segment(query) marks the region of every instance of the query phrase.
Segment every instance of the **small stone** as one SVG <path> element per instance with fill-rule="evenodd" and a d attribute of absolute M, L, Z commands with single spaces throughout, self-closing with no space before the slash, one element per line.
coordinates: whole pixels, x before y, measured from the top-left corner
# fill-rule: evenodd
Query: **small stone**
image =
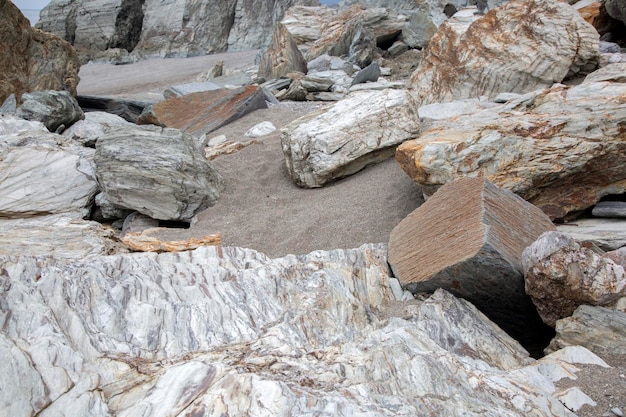
<path fill-rule="evenodd" d="M 611 409 L 611 413 L 618 417 L 623 417 L 623 414 L 620 408 L 615 407 Z"/>
<path fill-rule="evenodd" d="M 276 127 L 272 123 L 268 121 L 264 121 L 254 126 L 247 131 L 243 136 L 255 138 L 268 135 L 276 130 Z"/>

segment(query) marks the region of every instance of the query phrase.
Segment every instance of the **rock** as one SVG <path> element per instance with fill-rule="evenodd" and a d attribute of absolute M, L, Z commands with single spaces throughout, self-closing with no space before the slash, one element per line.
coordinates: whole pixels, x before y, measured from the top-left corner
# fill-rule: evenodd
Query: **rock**
<path fill-rule="evenodd" d="M 622 218 L 626 218 L 626 202 L 618 201 L 601 201 L 596 204 L 592 211 L 592 215 L 596 217 L 605 217 L 612 218 L 610 217 Z"/>
<path fill-rule="evenodd" d="M 309 188 L 320 187 L 331 181 L 356 173 L 368 165 L 386 159 L 393 154 L 395 146 L 416 134 L 419 130 L 419 124 L 406 106 L 405 91 L 398 90 L 355 92 L 328 108 L 307 115 L 291 123 L 282 129 L 281 134 L 282 147 L 287 167 L 292 179 L 298 186 Z"/>
<path fill-rule="evenodd" d="M 122 239 L 126 234 L 131 233 L 140 233 L 147 229 L 155 228 L 159 226 L 159 220 L 153 219 L 150 217 L 142 214 L 138 212 L 133 212 L 124 219 L 121 232 L 119 238 Z"/>
<path fill-rule="evenodd" d="M 301 86 L 309 92 L 326 92 L 331 90 L 331 88 L 334 84 L 334 82 L 331 78 L 320 76 L 316 74 L 306 75 L 301 81 Z"/>
<path fill-rule="evenodd" d="M 341 71 L 351 77 L 356 70 L 355 66 L 339 57 L 323 54 L 307 62 L 307 67 L 309 77 L 315 73 L 333 71 Z"/>
<path fill-rule="evenodd" d="M 603 4 L 609 16 L 626 24 L 626 5 L 622 2 L 618 0 L 603 0 Z"/>
<path fill-rule="evenodd" d="M 53 132 L 57 131 L 61 132 L 72 125 L 76 122 L 84 118 L 84 114 L 77 101 L 68 91 L 52 91 L 48 90 L 22 94 L 22 104 L 17 110 L 16 115 L 27 120 L 41 121 L 49 131 Z"/>
<path fill-rule="evenodd" d="M 246 86 L 252 84 L 252 80 L 250 76 L 243 72 L 235 72 L 228 75 L 224 75 L 216 78 L 210 79 L 210 81 L 200 81 L 172 86 L 166 89 L 163 93 L 164 98 L 168 99 L 171 98 L 178 97 L 197 92 L 209 91 L 227 88 L 231 89 L 233 88 Z"/>
<path fill-rule="evenodd" d="M 606 53 L 600 55 L 599 66 L 601 68 L 605 67 L 608 65 L 619 63 L 626 63 L 626 53 Z"/>
<path fill-rule="evenodd" d="M 428 120 L 441 120 L 467 114 L 473 114 L 481 110 L 496 107 L 493 102 L 489 102 L 484 96 L 480 98 L 466 99 L 443 103 L 435 103 L 426 105 L 419 107 L 418 112 L 419 117 L 422 122 Z"/>
<path fill-rule="evenodd" d="M 581 409 L 584 405 L 594 407 L 598 404 L 594 401 L 577 387 L 571 387 L 561 392 L 555 393 L 555 397 L 570 410 L 575 412 Z"/>
<path fill-rule="evenodd" d="M 174 129 L 163 129 L 155 127 L 116 127 L 97 140 L 95 159 L 98 181 L 109 202 L 118 207 L 136 211 L 156 219 L 163 220 L 189 221 L 199 211 L 214 204 L 224 187 L 223 179 L 205 159 L 202 146 L 192 136 Z"/>
<path fill-rule="evenodd" d="M 358 84 L 369 82 L 377 82 L 381 72 L 379 65 L 375 62 L 373 62 L 367 66 L 360 71 L 356 73 L 351 84 L 352 86 Z"/>
<path fill-rule="evenodd" d="M 407 51 L 409 47 L 405 42 L 401 41 L 396 41 L 389 47 L 387 51 L 390 55 L 392 57 L 396 57 L 402 54 Z"/>
<path fill-rule="evenodd" d="M 100 111 L 110 113 L 120 117 L 132 123 L 136 123 L 143 110 L 151 105 L 155 104 L 156 100 L 142 100 L 128 99 L 116 97 L 92 96 L 78 96 L 77 99 L 82 109 L 86 112 Z"/>
<path fill-rule="evenodd" d="M 304 88 L 312 87 L 311 91 L 322 88 L 326 85 L 331 85 L 330 90 L 334 92 L 346 92 L 348 88 L 352 85 L 353 78 L 343 70 L 328 70 L 326 71 L 317 71 L 302 78 L 301 83 Z"/>
<path fill-rule="evenodd" d="M 572 315 L 579 305 L 605 305 L 626 294 L 626 275 L 623 267 L 585 247 L 580 245 L 567 235 L 557 232 L 546 232 L 523 252 L 523 266 L 526 292 L 532 299 L 543 321 L 554 328 L 557 320 Z"/>
<path fill-rule="evenodd" d="M 611 251 L 605 253 L 604 256 L 612 260 L 615 264 L 620 265 L 626 269 L 626 248 L 624 247 L 623 247 L 618 249 Z"/>
<path fill-rule="evenodd" d="M 350 87 L 349 92 L 361 91 L 368 90 L 375 90 L 398 89 L 406 90 L 406 84 L 405 80 L 393 81 L 387 81 L 383 79 L 379 79 L 379 81 L 375 82 L 371 82 L 356 84 Z"/>
<path fill-rule="evenodd" d="M 624 193 L 624 166 L 619 156 L 626 147 L 621 130 L 615 128 L 626 120 L 626 106 L 618 99 L 626 93 L 626 86 L 621 83 L 584 83 L 574 87 L 557 86 L 551 89 L 535 92 L 510 102 L 503 107 L 435 122 L 416 139 L 406 142 L 398 147 L 396 157 L 406 173 L 430 195 L 442 184 L 467 176 L 483 176 L 499 187 L 509 189 L 540 208 L 553 219 L 563 219 L 570 213 L 575 214 L 595 204 L 605 195 Z"/>
<path fill-rule="evenodd" d="M 306 94 L 306 101 L 338 101 L 344 98 L 346 95 L 345 93 L 323 92 L 317 92 L 313 93 Z"/>
<path fill-rule="evenodd" d="M 281 24 L 285 26 L 296 42 L 299 48 L 305 53 L 313 43 L 322 37 L 322 28 L 324 24 L 332 20 L 337 13 L 336 9 L 325 7 L 292 6 L 286 11 Z"/>
<path fill-rule="evenodd" d="M 259 65 L 258 76 L 268 79 L 273 79 L 280 78 L 291 72 L 298 71 L 306 74 L 307 70 L 307 63 L 294 40 L 286 27 L 279 23 L 275 27 L 270 46 L 265 51 L 262 55 Z"/>
<path fill-rule="evenodd" d="M 607 355 L 626 355 L 626 348 L 623 342 L 626 337 L 626 313 L 624 312 L 597 306 L 581 305 L 574 311 L 573 315 L 556 321 L 556 335 L 546 350 L 548 352 L 557 350 L 567 346 L 583 346 L 600 356 Z"/>
<path fill-rule="evenodd" d="M 402 28 L 402 41 L 411 48 L 416 48 L 423 49 L 427 47 L 430 40 L 434 35 L 436 33 L 439 26 L 445 20 L 445 16 L 439 10 L 435 11 L 428 6 L 425 7 L 412 13 L 409 20 Z"/>
<path fill-rule="evenodd" d="M 79 81 L 78 73 L 80 65 L 77 54 L 69 44 L 58 37 L 32 28 L 29 22 L 12 2 L 4 0 L 0 4 L 0 27 L 4 29 L 0 30 L 0 54 L 3 58 L 0 63 L 0 103 L 4 102 L 11 94 L 15 94 L 18 104 L 23 93 L 44 90 L 66 90 L 76 96 L 76 87 Z"/>
<path fill-rule="evenodd" d="M 562 233 L 566 234 L 579 242 L 590 242 L 602 249 L 607 251 L 614 250 L 626 245 L 626 221 L 619 219 L 585 218 L 579 218 L 572 222 L 557 225 L 557 230 Z"/>
<path fill-rule="evenodd" d="M 152 124 L 179 129 L 198 137 L 211 132 L 255 110 L 267 107 L 262 89 L 256 86 L 247 86 L 234 89 L 223 89 L 193 93 L 180 97 L 172 98 L 155 104 L 147 108 L 138 120 L 138 124 Z"/>
<path fill-rule="evenodd" d="M 224 76 L 224 61 L 220 60 L 217 64 L 216 63 L 208 73 L 206 77 L 208 79 L 215 79 Z"/>
<path fill-rule="evenodd" d="M 16 112 L 17 108 L 17 100 L 15 96 L 15 94 L 11 93 L 6 99 L 0 107 L 0 114 L 13 114 Z"/>
<path fill-rule="evenodd" d="M 86 113 L 84 119 L 75 123 L 68 129 L 63 132 L 63 136 L 70 138 L 84 146 L 95 148 L 95 144 L 99 138 L 114 127 L 119 126 L 130 126 L 134 125 L 120 117 L 110 113 L 95 111 Z"/>
<path fill-rule="evenodd" d="M 607 33 L 612 31 L 616 21 L 609 16 L 603 4 L 599 1 L 578 1 L 572 5 L 581 15 L 584 19 L 594 27 L 600 35 L 604 35 Z"/>
<path fill-rule="evenodd" d="M 390 234 L 389 249 L 389 263 L 403 287 L 415 294 L 443 288 L 471 302 L 492 320 L 510 334 L 514 334 L 518 337 L 536 326 L 536 314 L 530 301 L 524 292 L 524 283 L 522 265 L 522 251 L 544 232 L 555 229 L 549 219 L 539 210 L 507 190 L 500 189 L 482 178 L 458 180 L 445 186 L 396 226 Z"/>
<path fill-rule="evenodd" d="M 372 30 L 371 30 L 360 25 L 356 30 L 349 48 L 347 61 L 363 69 L 370 65 L 379 55 L 377 49 L 377 42 L 376 37 Z"/>
<path fill-rule="evenodd" d="M 268 121 L 264 121 L 254 126 L 247 131 L 243 136 L 255 138 L 268 135 L 276 130 L 276 127 L 272 123 Z"/>
<path fill-rule="evenodd" d="M 472 98 L 485 95 L 491 98 L 502 92 L 523 93 L 550 86 L 561 81 L 570 73 L 593 70 L 597 64 L 599 36 L 593 27 L 584 21 L 576 10 L 560 2 L 552 0 L 537 0 L 527 1 L 515 0 L 491 11 L 482 18 L 464 24 L 444 22 L 430 41 L 418 68 L 411 77 L 411 97 L 416 106 L 459 99 Z M 516 42 L 508 42 L 512 37 Z"/>
<path fill-rule="evenodd" d="M 205 236 L 201 238 L 192 238 L 185 240 L 161 240 L 157 234 L 168 229 L 156 227 L 146 229 L 140 232 L 127 232 L 121 237 L 121 241 L 133 251 L 148 252 L 177 252 L 193 250 L 203 246 L 210 246 L 219 245 L 221 241 L 219 233 Z"/>
<path fill-rule="evenodd" d="M 124 219 L 128 216 L 133 213 L 133 210 L 128 208 L 119 206 L 114 204 L 109 200 L 104 192 L 101 192 L 95 196 L 95 202 L 97 209 L 92 215 L 93 220 L 108 221 L 115 220 Z"/>
<path fill-rule="evenodd" d="M 615 82 L 626 83 L 626 62 L 622 63 L 616 63 L 608 65 L 597 70 L 586 76 L 584 83 L 597 82 L 608 81 Z"/>
<path fill-rule="evenodd" d="M 302 79 L 298 78 L 293 80 L 287 89 L 281 91 L 276 93 L 275 97 L 280 101 L 286 100 L 287 101 L 306 101 L 307 89 L 302 85 Z"/>
<path fill-rule="evenodd" d="M 619 53 L 621 52 L 621 48 L 618 43 L 608 42 L 600 40 L 599 46 L 599 50 L 600 54 L 607 53 Z"/>
<path fill-rule="evenodd" d="M 85 218 L 89 215 L 94 197 L 98 189 L 93 162 L 94 150 L 77 145 L 60 135 L 45 133 L 40 130 L 27 130 L 21 133 L 0 135 L 0 170 L 2 177 L 0 184 L 0 218 L 22 218 L 52 214 L 62 214 L 66 217 L 74 219 Z M 9 119 L 3 118 L 3 123 L 10 123 Z"/>
<path fill-rule="evenodd" d="M 226 140 L 222 142 L 212 145 L 205 148 L 205 155 L 208 160 L 213 160 L 219 156 L 231 154 L 235 153 L 248 146 L 261 143 L 255 140 L 252 140 L 241 142 L 230 140 Z"/>

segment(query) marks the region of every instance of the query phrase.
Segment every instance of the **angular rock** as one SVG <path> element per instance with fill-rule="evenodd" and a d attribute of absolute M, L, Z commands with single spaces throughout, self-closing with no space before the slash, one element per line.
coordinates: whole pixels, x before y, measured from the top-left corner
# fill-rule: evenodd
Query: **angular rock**
<path fill-rule="evenodd" d="M 281 24 L 285 26 L 303 52 L 306 52 L 314 42 L 321 38 L 323 34 L 322 28 L 324 24 L 332 20 L 337 13 L 336 9 L 325 7 L 292 6 L 286 11 Z"/>
<path fill-rule="evenodd" d="M 316 74 L 305 76 L 301 81 L 301 85 L 309 92 L 325 92 L 329 91 L 334 84 L 334 82 L 331 78 L 320 76 Z"/>
<path fill-rule="evenodd" d="M 623 267 L 585 247 L 580 245 L 568 236 L 558 232 L 547 232 L 523 252 L 523 267 L 526 293 L 531 297 L 543 321 L 554 328 L 557 320 L 572 315 L 579 305 L 606 305 L 626 294 L 626 274 Z"/>
<path fill-rule="evenodd" d="M 585 20 L 593 26 L 601 36 L 609 32 L 611 32 L 616 25 L 616 21 L 612 18 L 608 14 L 605 6 L 599 1 L 580 1 L 573 4 L 573 6 L 581 15 Z"/>
<path fill-rule="evenodd" d="M 626 24 L 626 5 L 622 2 L 618 0 L 604 0 L 603 4 L 609 16 Z"/>
<path fill-rule="evenodd" d="M 61 132 L 72 125 L 76 122 L 84 118 L 84 114 L 77 100 L 67 91 L 53 91 L 49 90 L 30 93 L 26 93 L 22 95 L 22 103 L 17 110 L 16 115 L 27 120 L 39 121 L 43 123 L 50 132 Z"/>
<path fill-rule="evenodd" d="M 348 51 L 348 57 L 347 61 L 361 68 L 364 68 L 370 65 L 379 55 L 377 49 L 377 43 L 375 35 L 371 29 L 359 26 L 354 35 Z"/>
<path fill-rule="evenodd" d="M 145 109 L 144 113 L 138 118 L 138 124 L 154 124 L 159 126 L 179 129 L 198 137 L 211 132 L 255 110 L 268 107 L 262 89 L 256 86 L 247 86 L 234 89 L 223 89 L 193 93 L 180 97 L 172 98 L 155 104 Z"/>
<path fill-rule="evenodd" d="M 142 100 L 128 99 L 116 97 L 94 96 L 78 96 L 77 99 L 82 109 L 86 112 L 91 112 L 98 111 L 110 113 L 120 117 L 132 123 L 136 123 L 139 117 L 145 109 L 151 105 L 155 104 L 156 100 Z"/>
<path fill-rule="evenodd" d="M 595 29 L 585 21 L 575 9 L 556 0 L 533 0 L 529 1 L 515 0 L 491 11 L 483 17 L 465 25 L 444 22 L 430 41 L 420 65 L 411 78 L 411 97 L 416 106 L 486 95 L 491 98 L 502 92 L 525 93 L 560 82 L 570 73 L 593 70 L 597 64 L 599 36 Z M 515 38 L 515 42 L 507 41 Z"/>
<path fill-rule="evenodd" d="M 394 152 L 395 146 L 412 137 L 419 131 L 419 123 L 406 105 L 405 90 L 384 90 L 357 92 L 351 94 L 331 107 L 305 116 L 291 123 L 281 131 L 281 141 L 287 167 L 292 179 L 298 186 L 309 188 L 320 187 L 329 182 L 357 172 L 369 165 L 388 158 Z"/>
<path fill-rule="evenodd" d="M 626 221 L 619 219 L 585 218 L 579 218 L 572 222 L 560 224 L 557 225 L 557 230 L 562 233 L 566 234 L 579 242 L 589 242 L 606 251 L 616 250 L 626 245 Z"/>
<path fill-rule="evenodd" d="M 524 292 L 524 284 L 522 264 L 522 251 L 544 232 L 555 229 L 549 219 L 538 209 L 507 190 L 500 189 L 483 178 L 459 179 L 446 185 L 395 227 L 391 233 L 389 244 L 389 263 L 403 287 L 414 293 L 429 292 L 442 288 L 471 302 L 492 320 L 508 332 L 519 337 L 535 326 L 537 317 L 531 302 Z"/>
<path fill-rule="evenodd" d="M 146 229 L 140 232 L 127 232 L 121 237 L 121 241 L 133 251 L 148 252 L 177 252 L 193 250 L 203 246 L 213 246 L 221 244 L 220 233 L 209 235 L 198 238 L 192 238 L 185 240 L 164 240 L 158 236 L 159 232 L 168 230 L 165 228 L 154 227 Z"/>
<path fill-rule="evenodd" d="M 373 62 L 366 67 L 365 67 L 360 71 L 356 73 L 352 82 L 352 86 L 353 85 L 369 82 L 376 82 L 380 76 L 381 71 L 380 70 L 380 66 L 375 62 Z"/>
<path fill-rule="evenodd" d="M 268 121 L 264 121 L 254 126 L 247 131 L 243 136 L 255 138 L 268 135 L 276 130 L 276 127 L 272 123 Z"/>
<path fill-rule="evenodd" d="M 583 82 L 587 83 L 592 82 L 597 82 L 608 81 L 615 82 L 626 83 L 626 62 L 622 63 L 616 63 L 608 65 L 597 70 L 586 76 L 585 80 Z"/>
<path fill-rule="evenodd" d="M 444 21 L 446 16 L 438 10 L 433 10 L 433 8 L 426 6 L 425 9 L 417 10 L 411 14 L 410 18 L 402 29 L 402 41 L 411 48 L 416 48 L 423 49 L 427 47 L 430 40 L 435 34 L 439 26 Z"/>
<path fill-rule="evenodd" d="M 299 49 L 295 41 L 284 25 L 279 23 L 275 26 L 274 31 L 270 45 L 261 56 L 258 72 L 258 76 L 267 79 L 276 79 L 285 76 L 291 72 L 298 71 L 306 74 L 307 70 L 307 63 Z"/>
<path fill-rule="evenodd" d="M 418 114 L 421 121 L 426 121 L 441 120 L 467 114 L 473 114 L 481 110 L 496 107 L 496 104 L 485 99 L 485 97 L 480 98 L 466 99 L 453 101 L 444 103 L 435 103 L 422 106 L 418 108 Z"/>
<path fill-rule="evenodd" d="M 166 220 L 189 221 L 199 211 L 214 204 L 224 187 L 223 179 L 205 159 L 202 145 L 198 143 L 194 137 L 174 129 L 163 129 L 156 127 L 116 127 L 97 140 L 95 159 L 98 181 L 108 201 L 117 207 L 137 211 L 155 219 Z"/>
<path fill-rule="evenodd" d="M 621 218 L 626 218 L 626 202 L 618 201 L 601 201 L 595 205 L 592 211 L 592 215 L 596 217 Z"/>
<path fill-rule="evenodd" d="M 354 73 L 356 69 L 354 65 L 345 61 L 342 58 L 328 55 L 329 54 L 323 54 L 312 60 L 307 63 L 308 74 L 310 77 L 314 73 L 332 71 L 342 71 L 350 76 Z"/>
<path fill-rule="evenodd" d="M 133 124 L 118 116 L 110 113 L 95 111 L 86 113 L 84 119 L 77 122 L 68 129 L 63 132 L 63 136 L 70 138 L 84 146 L 95 148 L 95 144 L 99 138 L 114 127 L 119 126 L 132 126 Z"/>
<path fill-rule="evenodd" d="M 236 72 L 211 79 L 208 81 L 200 81 L 191 83 L 181 84 L 169 87 L 163 93 L 164 98 L 168 99 L 171 98 L 183 96 L 191 93 L 215 90 L 226 88 L 240 87 L 252 84 L 252 80 L 250 76 L 243 72 Z"/>
<path fill-rule="evenodd" d="M 287 89 L 277 92 L 275 96 L 280 101 L 284 100 L 295 101 L 302 101 L 306 100 L 307 90 L 302 84 L 302 75 L 300 74 L 297 79 L 293 79 L 291 83 Z M 292 73 L 289 75 L 293 75 L 298 73 Z"/>
<path fill-rule="evenodd" d="M 626 104 L 620 99 L 626 95 L 625 84 L 605 83 L 586 83 L 573 87 L 558 86 L 551 89 L 535 92 L 509 102 L 503 107 L 435 122 L 415 140 L 408 141 L 399 147 L 396 156 L 405 172 L 419 184 L 427 194 L 431 194 L 442 184 L 467 176 L 483 176 L 498 186 L 512 191 L 540 208 L 553 219 L 564 218 L 571 212 L 576 213 L 594 205 L 605 195 L 626 192 L 626 158 L 621 158 L 626 148 L 621 125 L 626 122 Z"/>

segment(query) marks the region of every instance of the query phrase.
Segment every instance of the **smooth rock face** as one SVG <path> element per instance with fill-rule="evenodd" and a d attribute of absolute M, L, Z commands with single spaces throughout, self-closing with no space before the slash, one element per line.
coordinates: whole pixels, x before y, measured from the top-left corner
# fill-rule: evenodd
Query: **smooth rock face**
<path fill-rule="evenodd" d="M 0 291 L 4 314 L 0 316 L 0 378 L 5 388 L 0 393 L 0 413 L 13 416 L 60 415 L 69 409 L 76 415 L 103 416 L 210 415 L 306 415 L 369 416 L 464 415 L 472 417 L 573 416 L 553 396 L 553 377 L 543 369 L 573 369 L 564 359 L 554 356 L 524 367 L 528 360 L 517 344 L 482 319 L 472 307 L 440 291 L 417 310 L 426 321 L 383 318 L 385 305 L 395 301 L 383 247 L 372 245 L 353 250 L 340 250 L 272 260 L 259 253 L 241 248 L 208 247 L 185 253 L 116 255 L 62 264 L 51 261 L 12 257 L 0 257 L 4 283 Z M 508 350 L 507 360 L 491 363 L 489 353 Z M 458 332 L 458 324 L 466 322 L 480 324 L 471 332 Z M 449 338 L 458 338 L 458 344 L 451 345 Z"/>
<path fill-rule="evenodd" d="M 0 64 L 0 103 L 3 103 L 8 96 L 13 93 L 19 102 L 23 93 L 44 90 L 66 90 L 76 96 L 76 87 L 79 81 L 78 73 L 80 65 L 77 54 L 69 43 L 54 35 L 31 28 L 29 20 L 25 18 L 19 10 L 10 0 L 0 0 L 0 7 Z"/>
<path fill-rule="evenodd" d="M 511 101 L 503 107 L 435 122 L 415 140 L 408 141 L 399 147 L 396 156 L 405 172 L 430 195 L 440 186 L 457 178 L 483 176 L 498 186 L 512 191 L 539 207 L 552 218 L 564 218 L 568 213 L 581 211 L 593 205 L 606 195 L 623 193 L 626 189 L 626 159 L 621 157 L 626 150 L 621 124 L 626 123 L 626 87 L 623 83 L 586 83 L 573 87 L 558 86 L 551 89 L 535 92 Z"/>
<path fill-rule="evenodd" d="M 532 304 L 524 292 L 524 282 L 521 263 L 522 251 L 545 231 L 554 230 L 554 226 L 542 212 L 509 191 L 500 189 L 483 178 L 458 180 L 443 187 L 394 228 L 390 236 L 389 247 L 389 262 L 403 287 L 414 293 L 431 292 L 438 288 L 443 288 L 471 302 L 495 322 L 509 332 L 518 336 L 525 333 L 536 317 Z"/>
<path fill-rule="evenodd" d="M 584 83 L 592 82 L 596 82 L 607 81 L 625 83 L 626 81 L 626 63 L 615 63 L 606 66 L 595 71 L 586 76 Z"/>
<path fill-rule="evenodd" d="M 223 89 L 193 93 L 184 96 L 172 98 L 155 104 L 146 109 L 139 119 L 137 124 L 154 124 L 159 126 L 179 129 L 198 137 L 211 132 L 255 110 L 267 107 L 263 91 L 258 86 L 248 86 L 234 89 Z"/>
<path fill-rule="evenodd" d="M 276 79 L 284 76 L 291 72 L 296 71 L 307 74 L 307 63 L 299 49 L 295 41 L 284 25 L 279 23 L 275 26 L 271 44 L 261 57 L 259 65 L 258 76 L 268 79 Z"/>
<path fill-rule="evenodd" d="M 405 90 L 384 90 L 352 93 L 331 107 L 305 116 L 291 123 L 281 131 L 281 141 L 287 167 L 292 179 L 298 186 L 309 188 L 320 187 L 331 181 L 358 172 L 366 166 L 387 158 L 393 154 L 395 146 L 412 137 L 419 131 L 419 123 L 406 105 Z"/>
<path fill-rule="evenodd" d="M 52 91 L 48 90 L 22 94 L 22 104 L 17 110 L 16 115 L 27 120 L 41 121 L 49 131 L 54 132 L 58 130 L 62 131 L 84 118 L 84 114 L 77 101 L 68 91 Z"/>
<path fill-rule="evenodd" d="M 606 305 L 626 294 L 626 274 L 623 267 L 585 247 L 580 245 L 568 236 L 558 232 L 547 232 L 523 252 L 523 264 L 526 293 L 531 297 L 545 323 L 554 327 L 557 320 L 572 315 L 579 305 Z"/>
<path fill-rule="evenodd" d="M 492 98 L 503 92 L 523 93 L 550 86 L 563 80 L 568 73 L 576 73 L 582 70 L 592 71 L 597 63 L 599 35 L 571 6 L 557 0 L 533 0 L 529 1 L 515 0 L 491 11 L 467 26 L 458 24 L 443 23 L 430 41 L 418 68 L 411 77 L 411 97 L 416 106 L 438 102 L 443 102 L 486 95 Z"/>
<path fill-rule="evenodd" d="M 203 148 L 194 137 L 174 129 L 163 129 L 155 127 L 116 127 L 97 140 L 95 158 L 98 181 L 109 202 L 118 207 L 136 211 L 158 220 L 170 220 L 189 221 L 198 211 L 214 204 L 224 187 L 222 178 L 205 159 Z"/>

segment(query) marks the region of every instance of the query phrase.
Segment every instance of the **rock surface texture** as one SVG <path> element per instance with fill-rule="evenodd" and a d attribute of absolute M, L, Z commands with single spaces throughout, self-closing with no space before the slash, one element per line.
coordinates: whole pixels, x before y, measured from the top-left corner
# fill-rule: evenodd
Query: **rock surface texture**
<path fill-rule="evenodd" d="M 261 57 L 259 65 L 258 76 L 267 79 L 275 79 L 280 78 L 294 71 L 305 73 L 307 72 L 307 63 L 297 46 L 295 41 L 284 25 L 279 23 L 275 26 L 271 44 Z"/>
<path fill-rule="evenodd" d="M 68 128 L 76 122 L 84 118 L 84 113 L 77 100 L 66 91 L 39 91 L 22 95 L 22 103 L 17 110 L 16 115 L 27 120 L 39 121 L 43 123 L 49 131 L 53 132 L 58 131 L 62 131 Z"/>
<path fill-rule="evenodd" d="M 524 281 L 521 261 L 524 248 L 534 242 L 543 232 L 555 229 L 549 219 L 539 210 L 509 191 L 500 189 L 483 178 L 458 180 L 443 187 L 394 228 L 390 236 L 389 247 L 389 262 L 395 274 L 405 288 L 414 293 L 431 292 L 438 288 L 443 288 L 471 302 L 504 329 L 517 335 L 523 334 L 536 317 L 532 304 L 524 292 Z"/>
<path fill-rule="evenodd" d="M 570 73 L 595 69 L 599 56 L 598 49 L 599 35 L 591 25 L 586 22 L 575 9 L 563 2 L 555 0 L 538 0 L 522 1 L 515 0 L 507 3 L 471 23 L 443 23 L 430 41 L 418 68 L 411 77 L 411 97 L 417 106 L 485 95 L 493 97 L 502 92 L 525 93 L 560 82 Z"/>

